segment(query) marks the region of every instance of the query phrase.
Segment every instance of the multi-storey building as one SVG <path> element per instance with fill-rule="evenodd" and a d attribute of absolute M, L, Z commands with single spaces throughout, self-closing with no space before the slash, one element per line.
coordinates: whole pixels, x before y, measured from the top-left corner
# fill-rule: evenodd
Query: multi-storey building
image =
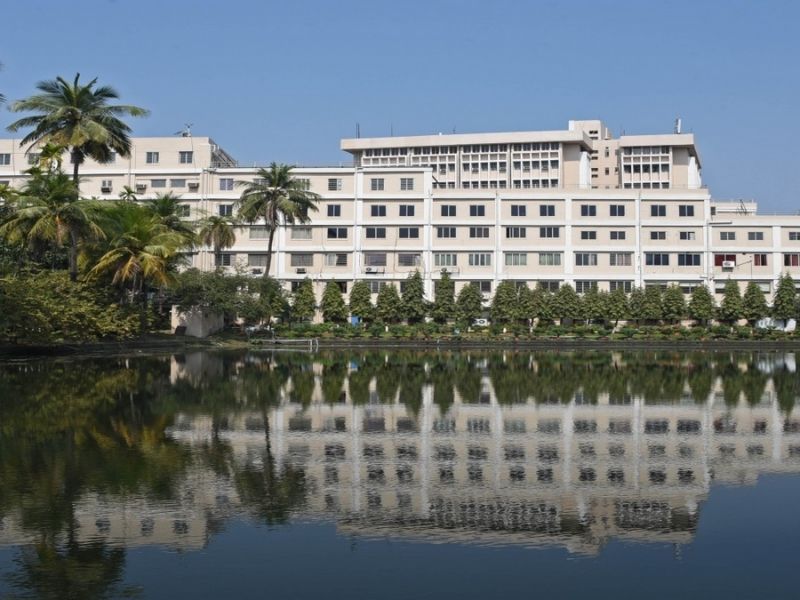
<path fill-rule="evenodd" d="M 321 198 L 310 223 L 279 229 L 271 272 L 292 287 L 306 277 L 315 281 L 318 295 L 327 281 L 337 281 L 346 293 L 354 280 L 367 279 L 375 293 L 386 283 L 400 283 L 415 270 L 422 272 L 429 297 L 443 269 L 451 273 L 457 288 L 475 281 L 488 296 L 502 279 L 553 289 L 565 281 L 581 292 L 594 285 L 607 290 L 676 283 L 687 292 L 704 284 L 720 295 L 727 281 L 756 282 L 770 295 L 779 276 L 786 271 L 800 280 L 800 216 L 758 216 L 755 203 L 714 201 L 701 179 L 701 163 L 693 135 L 681 133 L 613 137 L 601 121 L 570 121 L 568 130 L 344 139 L 340 147 L 353 156 L 353 167 L 296 168 L 293 173 Z M 131 158 L 118 157 L 109 164 L 86 163 L 82 170 L 84 195 L 113 199 L 128 185 L 141 199 L 172 191 L 185 201 L 186 218 L 196 219 L 208 214 L 233 215 L 241 190 L 237 183 L 254 179 L 255 168 L 241 167 L 208 137 L 135 138 Z M 240 227 L 235 246 L 216 257 L 210 248 L 198 248 L 191 257 L 193 265 L 206 270 L 218 266 L 261 275 L 266 264 L 266 228 L 257 222 Z M 19 187 L 34 156 L 13 140 L 0 140 L 0 182 Z"/>

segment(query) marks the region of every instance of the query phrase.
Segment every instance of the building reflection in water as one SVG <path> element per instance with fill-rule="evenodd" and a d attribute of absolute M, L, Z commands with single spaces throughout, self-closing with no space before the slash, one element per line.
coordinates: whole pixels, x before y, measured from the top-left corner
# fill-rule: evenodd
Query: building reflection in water
<path fill-rule="evenodd" d="M 200 548 L 227 520 L 247 513 L 239 473 L 260 473 L 274 460 L 274 473 L 264 485 L 274 485 L 279 474 L 290 472 L 302 482 L 302 500 L 291 512 L 299 518 L 333 520 L 342 534 L 481 544 L 558 545 L 576 553 L 594 554 L 610 539 L 681 544 L 690 543 L 713 482 L 753 485 L 761 473 L 800 472 L 800 417 L 781 408 L 772 372 L 778 368 L 795 376 L 794 354 L 772 354 L 740 365 L 733 359 L 727 376 L 716 371 L 700 398 L 688 379 L 682 379 L 668 402 L 634 389 L 628 383 L 618 389 L 590 389 L 580 372 L 562 372 L 568 392 L 527 394 L 508 390 L 511 372 L 492 367 L 486 357 L 469 358 L 471 383 L 433 375 L 437 360 L 423 360 L 392 383 L 381 382 L 381 372 L 363 372 L 357 360 L 349 361 L 331 376 L 331 365 L 313 361 L 289 374 L 276 389 L 277 396 L 269 410 L 228 409 L 214 413 L 178 411 L 167 435 L 197 453 L 218 449 L 226 466 L 216 469 L 200 460 L 185 472 L 178 497 L 167 503 L 145 497 L 124 498 L 87 494 L 76 508 L 79 536 L 128 545 L 159 544 L 185 548 Z M 203 395 L 201 381 L 223 375 L 219 357 L 200 353 L 172 359 L 170 377 L 173 385 L 189 382 Z M 744 388 L 728 385 L 725 379 L 747 375 L 746 368 L 759 378 L 758 398 L 747 397 Z M 8 517 L 0 537 L 17 544 L 24 535 Z M 521 360 L 531 377 L 541 368 L 535 354 Z M 246 355 L 233 370 L 261 363 L 257 355 Z M 624 356 L 612 355 L 612 368 L 625 369 Z"/>

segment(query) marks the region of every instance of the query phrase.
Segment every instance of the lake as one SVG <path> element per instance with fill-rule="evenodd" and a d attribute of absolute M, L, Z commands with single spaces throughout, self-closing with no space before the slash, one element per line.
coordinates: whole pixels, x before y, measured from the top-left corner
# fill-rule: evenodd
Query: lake
<path fill-rule="evenodd" d="M 800 596 L 800 380 L 795 352 L 420 351 L 350 350 L 316 352 L 198 352 L 0 361 L 0 598 L 522 598 L 792 598 Z"/>

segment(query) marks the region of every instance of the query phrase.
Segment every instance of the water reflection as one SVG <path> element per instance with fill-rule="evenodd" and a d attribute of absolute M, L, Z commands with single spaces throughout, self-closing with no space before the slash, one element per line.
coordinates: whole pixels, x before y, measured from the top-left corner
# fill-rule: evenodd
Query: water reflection
<path fill-rule="evenodd" d="M 800 394 L 794 353 L 469 353 L 380 352 L 297 354 L 199 352 L 175 356 L 25 362 L 0 365 L 0 545 L 19 547 L 10 585 L 46 597 L 44 590 L 94 597 L 119 588 L 128 548 L 152 544 L 185 550 L 201 549 L 234 518 L 273 525 L 295 518 L 333 520 L 343 535 L 382 536 L 477 544 L 559 545 L 575 553 L 596 554 L 610 538 L 690 544 L 713 482 L 753 485 L 761 472 L 800 472 L 800 416 L 791 411 Z"/>

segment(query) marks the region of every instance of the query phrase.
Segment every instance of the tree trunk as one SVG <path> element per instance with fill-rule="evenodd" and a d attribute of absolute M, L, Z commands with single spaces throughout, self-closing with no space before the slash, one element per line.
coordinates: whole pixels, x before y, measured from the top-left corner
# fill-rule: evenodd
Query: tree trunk
<path fill-rule="evenodd" d="M 68 252 L 69 274 L 70 280 L 74 282 L 77 280 L 78 272 L 77 256 L 78 250 L 78 241 L 76 233 L 73 230 L 70 234 L 70 242 Z"/>
<path fill-rule="evenodd" d="M 274 237 L 277 227 L 273 225 L 270 231 L 268 239 L 268 251 L 265 271 L 263 275 L 264 278 L 269 278 L 270 271 L 271 267 Z"/>
<path fill-rule="evenodd" d="M 80 189 L 79 188 L 79 166 L 80 168 L 79 159 L 79 154 L 73 149 L 71 153 L 71 157 L 73 165 L 73 172 L 72 177 L 76 190 Z"/>

